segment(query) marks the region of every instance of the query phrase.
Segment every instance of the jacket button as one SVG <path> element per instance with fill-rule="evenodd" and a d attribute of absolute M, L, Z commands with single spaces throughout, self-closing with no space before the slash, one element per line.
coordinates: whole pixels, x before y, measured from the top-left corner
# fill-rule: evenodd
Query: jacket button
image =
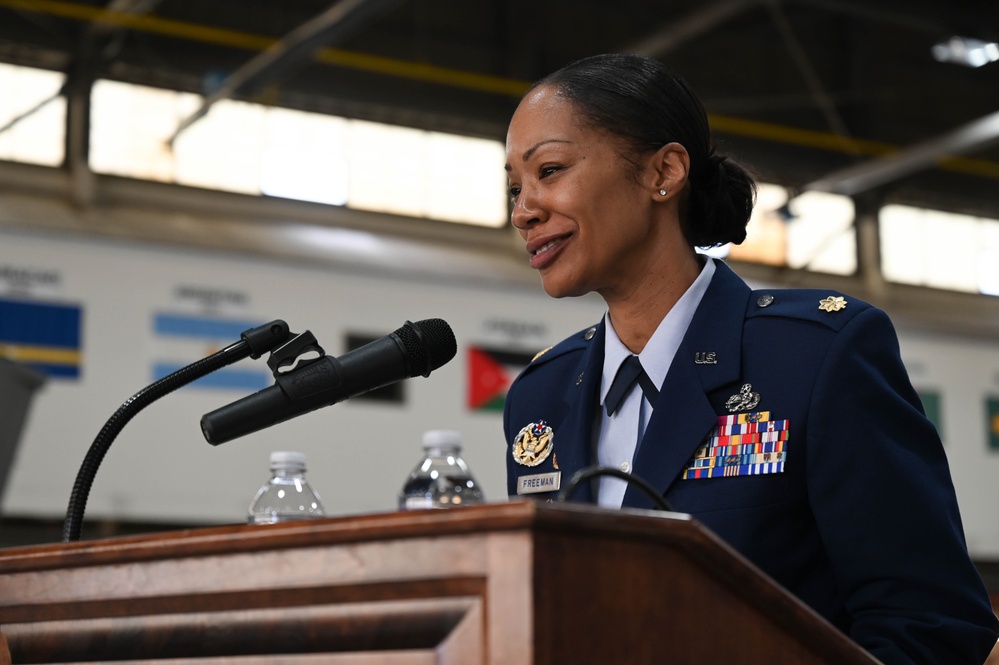
<path fill-rule="evenodd" d="M 757 301 L 757 305 L 762 308 L 767 307 L 773 303 L 775 299 L 773 295 L 769 294 L 765 294 L 760 297 Z"/>

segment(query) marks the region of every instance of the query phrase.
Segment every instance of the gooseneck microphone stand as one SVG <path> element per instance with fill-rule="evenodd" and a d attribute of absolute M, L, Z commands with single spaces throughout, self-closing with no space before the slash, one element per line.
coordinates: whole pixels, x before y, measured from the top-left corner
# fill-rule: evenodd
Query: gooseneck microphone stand
<path fill-rule="evenodd" d="M 126 400 L 108 420 L 93 442 L 79 470 L 69 501 L 63 532 L 63 542 L 79 541 L 85 508 L 95 475 L 111 444 L 126 424 L 140 411 L 158 399 L 208 374 L 248 357 L 255 359 L 285 343 L 292 334 L 284 321 L 277 320 L 243 332 L 239 341 L 208 357 L 195 362 L 157 381 Z"/>

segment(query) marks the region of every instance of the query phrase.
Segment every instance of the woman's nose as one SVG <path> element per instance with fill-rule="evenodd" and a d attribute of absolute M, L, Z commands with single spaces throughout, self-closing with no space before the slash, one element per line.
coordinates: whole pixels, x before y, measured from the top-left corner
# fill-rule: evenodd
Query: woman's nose
<path fill-rule="evenodd" d="M 511 215 L 512 224 L 515 228 L 523 230 L 536 223 L 543 221 L 543 209 L 534 198 L 522 191 L 515 201 Z"/>

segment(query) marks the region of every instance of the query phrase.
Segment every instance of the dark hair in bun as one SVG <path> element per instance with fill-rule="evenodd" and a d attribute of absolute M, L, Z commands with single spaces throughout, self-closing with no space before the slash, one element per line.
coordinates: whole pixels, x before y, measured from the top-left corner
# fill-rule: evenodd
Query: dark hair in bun
<path fill-rule="evenodd" d="M 575 104 L 592 125 L 619 136 L 638 154 L 646 154 L 672 142 L 683 144 L 690 157 L 690 171 L 688 175 L 688 200 L 681 206 L 684 235 L 692 246 L 705 247 L 742 242 L 755 200 L 756 183 L 746 170 L 725 156 L 716 153 L 712 143 L 706 113 L 701 103 L 685 81 L 654 59 L 629 54 L 609 54 L 588 57 L 568 65 L 539 81 L 534 87 L 549 85 Z"/>

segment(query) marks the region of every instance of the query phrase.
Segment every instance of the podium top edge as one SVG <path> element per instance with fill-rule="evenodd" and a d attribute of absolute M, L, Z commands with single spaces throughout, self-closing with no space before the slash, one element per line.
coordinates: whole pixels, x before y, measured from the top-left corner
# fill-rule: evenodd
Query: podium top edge
<path fill-rule="evenodd" d="M 601 532 L 616 537 L 638 537 L 674 541 L 678 539 L 717 539 L 686 513 L 628 509 L 617 510 L 572 503 L 558 504 L 519 500 L 440 510 L 377 513 L 330 517 L 269 525 L 234 524 L 110 538 L 0 549 L 0 574 L 23 571 L 105 564 L 113 560 L 119 563 L 166 558 L 179 558 L 375 541 L 517 531 L 557 533 Z"/>

